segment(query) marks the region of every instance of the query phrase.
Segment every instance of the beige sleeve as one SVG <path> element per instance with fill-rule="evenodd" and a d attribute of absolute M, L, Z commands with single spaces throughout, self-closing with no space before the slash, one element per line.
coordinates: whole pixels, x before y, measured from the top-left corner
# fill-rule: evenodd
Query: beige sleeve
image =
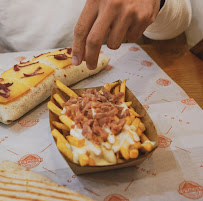
<path fill-rule="evenodd" d="M 158 14 L 156 20 L 145 30 L 144 35 L 149 38 L 151 39 L 158 40 L 165 40 L 173 38 L 177 36 L 186 30 L 190 23 L 192 15 L 191 5 L 190 0 L 166 0 L 164 5 Z"/>

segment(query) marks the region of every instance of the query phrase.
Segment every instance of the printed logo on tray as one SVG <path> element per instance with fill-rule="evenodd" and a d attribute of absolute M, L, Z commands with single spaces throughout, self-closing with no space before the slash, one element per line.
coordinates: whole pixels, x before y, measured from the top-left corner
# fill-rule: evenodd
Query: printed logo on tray
<path fill-rule="evenodd" d="M 139 51 L 139 48 L 137 47 L 132 47 L 134 46 L 127 48 L 131 51 L 135 51 L 133 52 Z"/>
<path fill-rule="evenodd" d="M 18 163 L 19 165 L 25 167 L 25 168 L 29 168 L 29 169 L 37 167 L 43 160 L 42 158 L 35 154 L 28 154 L 24 156 L 18 161 Z"/>
<path fill-rule="evenodd" d="M 30 120 L 22 120 L 17 123 L 19 124 L 23 127 L 31 127 L 36 125 L 39 121 L 39 119 L 34 119 Z"/>
<path fill-rule="evenodd" d="M 196 105 L 197 104 L 196 101 L 192 98 L 188 99 L 187 99 L 180 101 L 184 104 L 189 105 Z"/>
<path fill-rule="evenodd" d="M 15 60 L 19 62 L 20 62 L 26 59 L 26 57 L 22 56 L 18 56 Z"/>
<path fill-rule="evenodd" d="M 119 194 L 112 194 L 108 196 L 103 200 L 106 201 L 129 201 L 129 199 L 128 199 L 123 196 Z"/>
<path fill-rule="evenodd" d="M 172 83 L 171 82 L 170 80 L 160 78 L 161 79 L 159 79 L 155 82 L 159 85 L 164 86 L 168 86 Z"/>
<path fill-rule="evenodd" d="M 183 181 L 179 186 L 179 187 L 178 191 L 180 195 L 182 195 L 187 198 L 192 199 L 201 199 L 199 198 L 203 197 L 203 187 L 196 183 L 192 181 Z"/>
<path fill-rule="evenodd" d="M 170 146 L 172 142 L 173 141 L 169 138 L 162 135 L 159 135 L 158 138 L 158 143 L 159 141 L 158 147 L 161 148 L 166 148 Z"/>
<path fill-rule="evenodd" d="M 152 62 L 148 61 L 144 60 L 146 61 L 143 61 L 142 60 L 141 65 L 146 67 L 150 67 L 154 64 Z"/>

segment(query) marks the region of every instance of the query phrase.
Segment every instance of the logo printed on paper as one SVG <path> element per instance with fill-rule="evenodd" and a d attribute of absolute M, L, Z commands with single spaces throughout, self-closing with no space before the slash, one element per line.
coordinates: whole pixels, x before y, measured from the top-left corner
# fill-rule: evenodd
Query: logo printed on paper
<path fill-rule="evenodd" d="M 184 104 L 189 105 L 196 105 L 197 104 L 196 101 L 192 98 L 188 99 L 187 99 L 180 101 Z"/>
<path fill-rule="evenodd" d="M 139 48 L 137 47 L 132 47 L 134 46 L 127 48 L 131 51 L 136 51 L 134 52 L 139 51 Z"/>
<path fill-rule="evenodd" d="M 159 141 L 158 147 L 161 148 L 166 148 L 170 146 L 172 142 L 173 141 L 169 138 L 162 135 L 159 135 L 158 138 L 158 143 Z"/>
<path fill-rule="evenodd" d="M 154 64 L 152 62 L 148 61 L 144 60 L 146 61 L 142 61 L 141 64 L 142 65 L 146 67 L 150 67 Z"/>
<path fill-rule="evenodd" d="M 143 106 L 146 111 L 150 108 L 149 105 L 143 105 Z"/>
<path fill-rule="evenodd" d="M 31 127 L 36 125 L 40 120 L 38 119 L 34 119 L 30 120 L 22 120 L 17 123 L 23 127 Z"/>
<path fill-rule="evenodd" d="M 33 168 L 37 167 L 43 160 L 41 157 L 35 154 L 28 154 L 24 156 L 18 161 L 18 163 L 19 165 L 30 169 Z"/>
<path fill-rule="evenodd" d="M 129 199 L 128 199 L 123 196 L 119 194 L 112 194 L 108 196 L 103 200 L 106 201 L 129 201 Z"/>
<path fill-rule="evenodd" d="M 168 86 L 172 83 L 171 82 L 170 80 L 160 78 L 160 79 L 157 80 L 156 83 L 162 86 Z"/>
<path fill-rule="evenodd" d="M 179 186 L 178 192 L 181 196 L 182 195 L 187 198 L 192 199 L 201 199 L 199 198 L 203 197 L 203 187 L 196 183 L 192 181 L 183 181 Z"/>
<path fill-rule="evenodd" d="M 22 56 L 20 56 L 15 59 L 15 60 L 19 62 L 20 62 L 26 59 L 26 57 Z"/>

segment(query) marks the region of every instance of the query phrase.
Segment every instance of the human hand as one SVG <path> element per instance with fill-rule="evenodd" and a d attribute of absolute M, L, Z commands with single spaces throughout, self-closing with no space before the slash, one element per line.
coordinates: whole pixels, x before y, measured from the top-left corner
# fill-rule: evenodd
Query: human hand
<path fill-rule="evenodd" d="M 74 37 L 72 57 L 72 61 L 74 65 L 79 65 L 85 57 L 88 69 L 92 70 L 96 68 L 101 47 L 103 42 L 108 34 L 107 46 L 111 49 L 118 49 L 123 41 L 125 37 L 130 42 L 135 42 L 142 34 L 149 25 L 153 23 L 159 11 L 160 5 L 160 0 L 87 0 L 84 8 L 80 16 L 75 28 L 74 33 Z"/>

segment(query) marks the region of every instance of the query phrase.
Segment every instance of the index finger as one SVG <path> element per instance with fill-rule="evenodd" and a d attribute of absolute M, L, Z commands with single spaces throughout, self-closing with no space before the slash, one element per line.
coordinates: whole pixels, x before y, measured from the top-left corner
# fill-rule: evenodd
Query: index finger
<path fill-rule="evenodd" d="M 75 65 L 79 65 L 82 61 L 84 56 L 85 50 L 86 40 L 91 28 L 94 23 L 94 22 L 96 19 L 98 10 L 98 6 L 95 0 L 87 0 L 87 1 L 83 10 L 79 18 L 74 31 L 74 38 L 72 50 L 72 64 Z"/>

